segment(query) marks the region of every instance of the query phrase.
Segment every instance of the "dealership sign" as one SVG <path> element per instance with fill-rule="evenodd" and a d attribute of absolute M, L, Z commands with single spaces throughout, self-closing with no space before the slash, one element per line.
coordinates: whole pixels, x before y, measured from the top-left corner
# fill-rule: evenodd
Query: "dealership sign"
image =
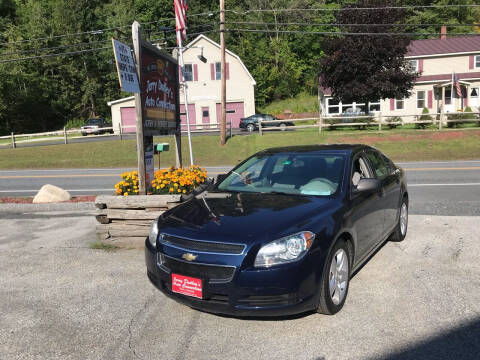
<path fill-rule="evenodd" d="M 141 99 L 144 121 L 144 135 L 156 135 L 173 134 L 177 132 L 179 128 L 179 100 L 178 77 L 178 64 L 173 58 L 156 47 L 146 42 L 142 41 L 141 56 Z"/>

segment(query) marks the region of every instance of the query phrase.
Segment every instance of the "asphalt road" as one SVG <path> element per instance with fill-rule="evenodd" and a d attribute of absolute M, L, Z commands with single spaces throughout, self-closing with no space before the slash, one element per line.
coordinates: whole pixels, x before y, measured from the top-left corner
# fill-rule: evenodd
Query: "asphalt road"
<path fill-rule="evenodd" d="M 352 279 L 347 300 L 343 310 L 334 316 L 311 314 L 281 319 L 241 319 L 218 316 L 194 310 L 168 299 L 152 286 L 147 279 L 142 251 L 133 250 L 109 252 L 89 249 L 89 243 L 94 241 L 95 218 L 87 213 L 75 214 L 61 213 L 13 214 L 0 211 L 0 359 L 277 359 L 286 360 L 381 359 L 398 360 L 477 359 L 480 352 L 480 246 L 477 217 L 411 216 L 409 232 L 403 243 L 387 243 Z"/>
<path fill-rule="evenodd" d="M 406 171 L 411 201 L 410 210 L 413 214 L 436 215 L 480 215 L 480 160 L 474 161 L 458 161 L 399 163 Z M 119 181 L 119 174 L 128 169 L 58 169 L 56 170 L 8 170 L 0 171 L 0 196 L 32 196 L 39 190 L 42 185 L 48 183 L 59 186 L 69 191 L 74 195 L 91 195 L 112 193 L 114 184 Z M 231 166 L 207 167 L 209 175 L 214 176 L 229 170 Z"/>

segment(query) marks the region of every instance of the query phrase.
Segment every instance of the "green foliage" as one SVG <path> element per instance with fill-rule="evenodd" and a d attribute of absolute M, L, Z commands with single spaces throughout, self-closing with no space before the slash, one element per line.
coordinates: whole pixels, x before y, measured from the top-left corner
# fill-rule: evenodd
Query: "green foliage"
<path fill-rule="evenodd" d="M 401 117 L 395 116 L 397 117 L 392 117 L 386 118 L 385 122 L 387 123 L 387 127 L 390 129 L 394 129 L 398 126 L 400 125 L 401 126 L 400 124 L 396 124 L 397 122 L 402 123 L 402 121 Z"/>
<path fill-rule="evenodd" d="M 432 121 L 432 117 L 429 115 L 429 111 L 428 108 L 424 107 L 422 111 L 422 115 L 420 116 L 419 121 Z M 426 123 L 416 123 L 415 126 L 417 128 L 424 129 L 430 124 Z"/>
<path fill-rule="evenodd" d="M 330 25 L 317 25 L 337 22 L 336 13 L 344 23 L 354 13 L 361 16 L 358 22 L 395 23 L 398 15 L 378 11 L 372 16 L 366 16 L 362 12 L 290 11 L 277 12 L 263 11 L 244 13 L 246 9 L 338 8 L 347 1 L 340 2 L 311 0 L 225 0 L 227 12 L 226 48 L 239 55 L 257 82 L 255 91 L 257 107 L 271 113 L 282 112 L 286 109 L 303 112 L 317 111 L 318 64 L 332 55 L 328 40 L 336 38 L 302 33 L 286 33 L 282 31 L 338 31 L 337 27 Z M 0 5 L 0 42 L 11 44 L 0 47 L 0 60 L 66 52 L 111 46 L 110 38 L 114 37 L 126 42 L 131 41 L 129 24 L 136 20 L 143 24 L 145 38 L 170 48 L 177 44 L 172 30 L 175 26 L 172 0 L 1 0 Z M 16 132 L 23 133 L 61 129 L 65 125 L 74 127 L 94 115 L 108 118 L 110 111 L 107 102 L 127 95 L 120 92 L 111 49 L 73 55 L 0 63 L 0 135 Z M 402 49 L 406 40 L 396 36 L 387 44 L 378 37 L 337 37 L 347 54 L 338 59 L 339 72 L 332 72 L 340 77 L 338 94 L 359 98 L 396 97 L 411 85 L 400 72 Z M 404 13 L 407 24 L 421 23 L 472 24 L 479 22 L 480 8 L 418 8 Z M 200 31 L 219 42 L 218 27 L 218 0 L 189 1 L 189 14 L 214 12 L 210 15 L 188 17 L 188 31 L 191 41 Z M 393 28 L 386 31 L 439 32 L 439 28 L 413 26 Z M 404 0 L 407 5 L 440 5 L 452 2 L 449 0 Z M 479 30 L 458 27 L 448 29 L 449 33 Z M 101 33 L 87 33 L 94 29 L 111 29 L 117 26 L 122 32 L 107 30 Z M 372 31 L 367 27 L 357 28 L 341 27 L 345 31 Z M 83 36 L 61 37 L 53 35 L 84 32 Z M 235 28 L 268 31 L 263 33 L 234 31 Z M 390 72 L 377 71 L 386 65 L 395 75 L 395 79 L 389 78 Z M 476 0 L 463 0 L 462 4 L 474 4 Z M 32 38 L 47 38 L 31 42 L 21 42 Z M 257 24 L 236 24 L 232 22 L 253 22 Z M 166 34 L 161 31 L 163 27 L 170 28 Z M 382 84 L 382 92 L 378 92 L 378 84 Z M 361 52 L 353 51 L 360 45 Z M 377 75 L 371 76 L 373 70 Z"/>
<path fill-rule="evenodd" d="M 357 35 L 353 36 L 345 36 L 331 37 L 327 44 L 326 55 L 320 63 L 321 86 L 332 89 L 332 95 L 346 104 L 356 101 L 367 103 L 387 98 L 400 98 L 409 97 L 412 88 L 417 74 L 411 72 L 404 58 L 410 39 L 405 36 L 384 36 Z M 394 25 L 405 21 L 406 15 L 404 11 L 392 8 L 398 4 L 396 0 L 385 1 L 380 4 L 375 0 L 361 0 L 354 4 L 349 3 L 343 6 L 347 10 L 355 6 L 366 10 L 344 11 L 336 12 L 336 21 L 344 26 L 341 31 L 352 33 L 393 33 L 401 31 L 401 26 Z M 351 24 L 361 24 L 366 26 L 357 26 Z M 384 24 L 381 28 L 376 24 Z"/>

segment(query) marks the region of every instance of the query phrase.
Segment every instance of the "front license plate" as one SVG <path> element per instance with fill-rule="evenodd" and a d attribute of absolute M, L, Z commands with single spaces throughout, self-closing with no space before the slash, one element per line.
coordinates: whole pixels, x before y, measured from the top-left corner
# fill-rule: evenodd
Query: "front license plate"
<path fill-rule="evenodd" d="M 172 292 L 178 293 L 189 296 L 199 298 L 201 299 L 203 294 L 202 279 L 194 278 L 172 273 Z"/>

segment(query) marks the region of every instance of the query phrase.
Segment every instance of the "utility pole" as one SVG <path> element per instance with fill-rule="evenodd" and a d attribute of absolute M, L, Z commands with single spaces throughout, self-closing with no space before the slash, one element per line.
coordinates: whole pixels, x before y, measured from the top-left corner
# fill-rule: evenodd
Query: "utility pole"
<path fill-rule="evenodd" d="M 146 178 L 144 138 L 143 108 L 141 98 L 141 93 L 135 93 L 136 128 L 136 129 L 138 172 L 139 180 L 139 195 L 146 195 Z M 140 68 L 141 60 L 141 26 L 136 20 L 132 25 L 132 38 L 134 47 L 135 59 L 137 66 L 137 75 L 139 84 L 142 84 L 142 72 Z"/>
<path fill-rule="evenodd" d="M 226 141 L 226 77 L 225 54 L 225 5 L 224 0 L 220 0 L 220 34 L 221 56 L 221 110 L 222 114 L 221 119 L 220 139 L 221 145 L 225 145 Z"/>

